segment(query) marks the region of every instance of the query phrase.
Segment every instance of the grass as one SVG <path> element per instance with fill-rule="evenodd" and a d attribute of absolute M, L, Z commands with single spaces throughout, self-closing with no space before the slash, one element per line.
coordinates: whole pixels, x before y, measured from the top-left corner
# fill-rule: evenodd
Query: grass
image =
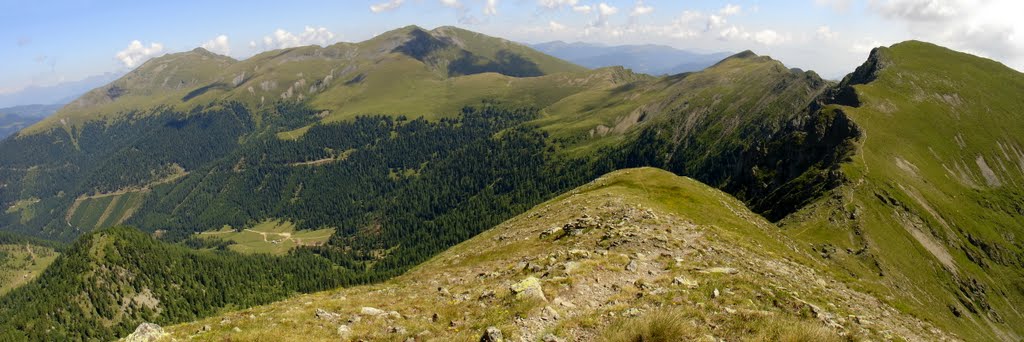
<path fill-rule="evenodd" d="M 69 224 L 87 230 L 98 229 L 117 225 L 126 221 L 142 203 L 148 191 L 128 191 L 109 194 L 79 198 L 66 215 Z"/>
<path fill-rule="evenodd" d="M 978 242 L 982 241 L 988 250 L 999 249 L 1006 255 L 1024 255 L 1016 237 L 1024 233 L 1020 202 L 1024 195 L 1024 149 L 1024 100 L 1014 94 L 1024 93 L 1024 75 L 996 62 L 913 40 L 880 50 L 877 56 L 887 65 L 873 82 L 854 86 L 862 104 L 858 107 L 839 106 L 866 132 L 856 156 L 842 168 L 852 182 L 791 218 L 784 224 L 790 236 L 810 244 L 830 243 L 840 251 L 832 260 L 834 274 L 884 298 L 896 307 L 924 318 L 949 331 L 980 340 L 1006 340 L 1024 334 L 1024 325 L 1010 323 L 1024 321 L 1018 308 L 1024 307 L 1024 293 L 1019 292 L 1019 280 L 1024 273 L 1020 266 L 998 260 L 998 254 L 985 252 Z M 988 296 L 972 298 L 976 305 L 990 305 L 1004 323 L 1000 323 L 985 312 L 958 319 L 948 307 L 954 306 L 967 313 L 958 298 L 962 285 L 976 281 L 986 285 Z M 930 250 L 911 231 L 919 230 L 937 246 Z M 942 265 L 936 253 L 950 255 L 954 269 Z M 867 252 L 856 255 L 844 251 L 865 248 Z M 981 159 L 992 171 L 987 177 Z M 859 213 L 854 220 L 849 218 L 852 211 Z"/>
<path fill-rule="evenodd" d="M 278 220 L 271 220 L 262 222 L 251 227 L 242 229 L 238 231 L 230 227 L 224 227 L 219 230 L 200 233 L 197 236 L 216 238 L 236 242 L 228 247 L 234 251 L 247 254 L 256 253 L 265 253 L 277 255 L 284 255 L 291 249 L 300 245 L 318 245 L 326 242 L 333 233 L 335 229 L 326 229 L 306 231 L 295 231 L 294 223 Z"/>
<path fill-rule="evenodd" d="M 842 318 L 850 314 L 873 315 L 885 325 L 859 325 L 847 319 L 841 323 L 850 336 L 882 340 L 881 330 L 892 329 L 905 333 L 916 326 L 907 315 L 884 316 L 859 295 L 844 291 L 825 280 L 806 278 L 814 261 L 768 228 L 769 224 L 743 207 L 741 202 L 696 181 L 651 168 L 618 171 L 543 204 L 446 251 L 401 276 L 381 283 L 297 296 L 272 304 L 238 311 L 166 328 L 176 338 L 204 341 L 233 340 L 337 340 L 336 327 L 347 324 L 352 330 L 351 340 L 404 340 L 408 338 L 461 341 L 478 340 L 485 327 L 497 326 L 507 339 L 537 340 L 549 333 L 571 340 L 651 341 L 697 340 L 710 336 L 727 340 L 838 341 L 838 332 L 813 317 L 804 303 L 836 303 L 829 311 Z M 542 230 L 579 218 L 585 212 L 629 233 L 601 254 L 600 240 L 613 228 L 596 228 L 575 238 L 537 239 Z M 529 276 L 539 277 L 547 302 L 515 299 L 508 286 Z M 347 322 L 363 306 L 401 313 L 402 318 L 378 318 L 363 316 L 359 322 Z M 575 260 L 581 265 L 566 275 L 560 268 L 574 249 L 587 250 L 590 256 Z M 649 255 L 637 272 L 624 271 L 624 265 L 639 253 Z M 715 266 L 741 268 L 738 274 L 700 273 L 699 269 Z M 341 314 L 341 321 L 331 322 L 314 317 L 317 308 Z M 674 277 L 684 277 L 700 284 L 695 289 L 672 284 Z M 522 269 L 518 262 L 538 263 L 544 270 L 537 272 Z M 645 220 L 639 217 L 648 208 L 656 215 Z M 403 326 L 405 333 L 388 333 L 394 326 Z M 557 320 L 548 316 L 549 307 L 561 315 Z M 637 317 L 624 316 L 632 309 L 640 310 Z M 210 325 L 213 331 L 197 333 L 203 325 Z M 720 288 L 722 295 L 712 299 L 712 290 Z M 661 256 L 669 252 L 682 260 L 678 265 L 673 256 Z"/>
<path fill-rule="evenodd" d="M 0 245 L 0 296 L 30 281 L 41 274 L 56 259 L 59 254 L 50 248 L 31 245 L 14 245 L 9 244 L 5 245 Z"/>

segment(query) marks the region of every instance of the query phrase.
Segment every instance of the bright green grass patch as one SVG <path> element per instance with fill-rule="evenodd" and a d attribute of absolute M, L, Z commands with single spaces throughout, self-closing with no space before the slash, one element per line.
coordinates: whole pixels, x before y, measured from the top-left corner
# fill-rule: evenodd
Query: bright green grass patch
<path fill-rule="evenodd" d="M 0 245 L 0 296 L 17 287 L 29 282 L 40 274 L 56 259 L 59 254 L 50 248 L 31 245 L 13 244 Z"/>
<path fill-rule="evenodd" d="M 334 228 L 315 230 L 296 231 L 293 223 L 280 220 L 268 220 L 248 228 L 244 228 L 239 231 L 227 226 L 219 230 L 200 233 L 197 236 L 215 238 L 236 242 L 228 247 L 234 251 L 247 254 L 254 253 L 267 253 L 277 255 L 286 254 L 290 249 L 299 246 L 319 245 L 325 243 L 334 232 Z"/>

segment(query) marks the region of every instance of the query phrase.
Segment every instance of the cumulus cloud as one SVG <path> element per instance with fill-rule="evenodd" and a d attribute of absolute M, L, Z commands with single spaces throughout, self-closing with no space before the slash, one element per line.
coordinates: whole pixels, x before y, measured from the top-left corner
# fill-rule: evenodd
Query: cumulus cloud
<path fill-rule="evenodd" d="M 456 8 L 461 8 L 463 7 L 462 3 L 458 0 L 440 0 L 441 4 L 447 7 Z"/>
<path fill-rule="evenodd" d="M 723 15 L 724 16 L 729 16 L 734 15 L 740 13 L 741 9 L 742 9 L 740 5 L 727 4 L 726 6 L 719 10 L 719 14 Z"/>
<path fill-rule="evenodd" d="M 229 40 L 227 36 L 222 34 L 202 44 L 201 47 L 207 50 L 218 54 L 225 55 L 230 55 L 230 49 Z"/>
<path fill-rule="evenodd" d="M 610 16 L 618 13 L 618 8 L 607 4 L 603 2 L 598 5 L 599 14 L 603 16 Z"/>
<path fill-rule="evenodd" d="M 485 7 L 484 5 L 483 13 L 486 15 L 496 15 L 497 13 L 497 9 L 498 1 L 496 0 L 486 0 Z"/>
<path fill-rule="evenodd" d="M 306 26 L 302 32 L 298 34 L 294 34 L 288 31 L 281 29 L 275 30 L 273 34 L 263 37 L 262 42 L 262 49 L 269 50 L 287 48 L 310 45 L 318 45 L 323 46 L 328 45 L 334 41 L 336 35 L 324 27 L 315 27 Z M 260 47 L 255 42 L 251 42 L 249 47 Z"/>
<path fill-rule="evenodd" d="M 147 60 L 160 54 L 164 51 L 164 46 L 160 43 L 151 43 L 148 47 L 138 40 L 133 40 L 128 46 L 127 48 L 116 53 L 115 57 L 127 67 L 134 68 Z"/>
<path fill-rule="evenodd" d="M 953 17 L 967 9 L 968 1 L 952 0 L 883 0 L 881 1 L 872 1 L 870 7 L 875 11 L 887 17 L 898 18 L 920 21 L 929 21 L 942 20 Z"/>
<path fill-rule="evenodd" d="M 851 0 L 815 0 L 815 3 L 820 6 L 828 6 L 838 11 L 845 11 L 850 7 Z"/>
<path fill-rule="evenodd" d="M 387 1 L 371 5 L 370 9 L 373 13 L 377 13 L 389 11 L 399 8 L 404 2 L 404 0 L 390 0 Z"/>
<path fill-rule="evenodd" d="M 578 13 L 589 14 L 593 9 L 593 7 L 589 5 L 579 5 L 577 6 L 573 6 L 572 9 L 573 11 Z"/>
<path fill-rule="evenodd" d="M 834 31 L 828 26 L 819 26 L 816 30 L 815 37 L 820 40 L 825 41 L 832 41 L 838 37 L 838 33 Z"/>
<path fill-rule="evenodd" d="M 549 27 L 550 31 L 555 32 L 559 32 L 567 30 L 567 26 L 558 22 L 554 21 L 550 21 L 549 23 Z"/>
<path fill-rule="evenodd" d="M 545 8 L 552 9 L 557 9 L 564 6 L 572 7 L 577 5 L 579 1 L 577 0 L 538 0 L 538 5 Z"/>
<path fill-rule="evenodd" d="M 649 14 L 653 12 L 655 9 L 651 6 L 646 6 L 642 0 L 637 0 L 635 4 L 631 13 L 631 16 L 640 16 Z"/>

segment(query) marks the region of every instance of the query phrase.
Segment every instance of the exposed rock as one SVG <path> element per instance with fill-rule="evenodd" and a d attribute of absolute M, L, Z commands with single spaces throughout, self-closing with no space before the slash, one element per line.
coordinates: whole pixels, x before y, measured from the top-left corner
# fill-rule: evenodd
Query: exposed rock
<path fill-rule="evenodd" d="M 480 339 L 480 342 L 504 342 L 503 333 L 496 327 L 492 326 L 488 327 Z"/>
<path fill-rule="evenodd" d="M 576 305 L 561 298 L 556 297 L 553 301 L 554 304 L 563 307 L 570 308 L 574 308 L 577 306 Z"/>
<path fill-rule="evenodd" d="M 360 311 L 361 315 L 374 316 L 378 316 L 387 314 L 388 313 L 383 310 L 371 307 L 362 307 Z"/>
<path fill-rule="evenodd" d="M 549 333 L 549 334 L 544 335 L 541 340 L 544 342 L 566 342 L 566 339 L 558 337 L 554 335 Z"/>
<path fill-rule="evenodd" d="M 682 277 L 675 277 L 673 280 L 673 285 L 682 286 L 690 288 L 695 288 L 699 286 L 699 284 L 694 280 Z"/>
<path fill-rule="evenodd" d="M 556 320 L 558 320 L 561 318 L 558 312 L 550 306 L 546 306 L 544 309 L 544 318 Z"/>
<path fill-rule="evenodd" d="M 627 317 L 636 317 L 640 315 L 641 313 L 640 309 L 634 308 L 629 308 L 623 312 L 623 315 Z"/>
<path fill-rule="evenodd" d="M 232 331 L 236 333 L 242 332 L 242 330 L 238 327 L 237 326 L 233 328 Z"/>
<path fill-rule="evenodd" d="M 357 314 L 353 314 L 348 320 L 348 323 L 357 323 L 361 321 L 361 316 Z"/>
<path fill-rule="evenodd" d="M 145 342 L 156 341 L 163 337 L 168 335 L 160 326 L 152 323 L 142 323 L 137 327 L 135 331 L 126 337 L 124 341 L 131 342 Z"/>
<path fill-rule="evenodd" d="M 565 232 L 562 227 L 552 227 L 548 229 L 547 229 L 542 232 L 541 231 L 540 238 L 542 239 L 553 236 L 556 239 L 560 238 Z"/>
<path fill-rule="evenodd" d="M 332 312 L 322 309 L 318 308 L 315 312 L 315 317 L 322 320 L 333 321 L 339 320 L 341 315 L 337 313 Z"/>
<path fill-rule="evenodd" d="M 402 335 L 407 333 L 405 332 L 407 332 L 405 328 L 401 326 L 390 326 L 385 330 L 389 333 L 394 334 L 398 334 Z"/>
<path fill-rule="evenodd" d="M 393 319 L 402 319 L 403 317 L 399 312 L 395 311 L 388 311 L 387 314 L 388 318 Z"/>
<path fill-rule="evenodd" d="M 631 259 L 627 265 L 626 264 L 625 269 L 626 271 L 635 272 L 638 268 L 638 263 L 636 259 Z"/>
<path fill-rule="evenodd" d="M 547 301 L 540 283 L 540 280 L 531 276 L 515 284 L 510 287 L 511 292 L 518 298 L 522 299 L 525 298 L 537 299 L 543 301 Z"/>
<path fill-rule="evenodd" d="M 735 274 L 739 273 L 738 269 L 726 267 L 712 267 L 705 269 L 699 270 L 699 272 L 707 274 Z"/>
<path fill-rule="evenodd" d="M 337 329 L 337 333 L 342 339 L 346 339 L 350 337 L 352 333 L 352 332 L 351 328 L 347 325 L 340 325 Z"/>
<path fill-rule="evenodd" d="M 716 298 L 720 296 L 720 292 L 718 288 L 715 288 L 712 293 L 712 298 Z"/>

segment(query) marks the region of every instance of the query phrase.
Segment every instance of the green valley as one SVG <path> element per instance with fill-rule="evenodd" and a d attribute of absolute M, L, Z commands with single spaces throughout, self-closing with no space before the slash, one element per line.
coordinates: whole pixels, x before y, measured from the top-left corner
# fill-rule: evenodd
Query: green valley
<path fill-rule="evenodd" d="M 665 328 L 686 339 L 735 340 L 955 340 L 1018 341 L 1024 334 L 1024 242 L 1024 98 L 1024 75 L 994 61 L 915 40 L 874 49 L 865 63 L 837 83 L 746 50 L 700 71 L 654 78 L 619 67 L 588 70 L 506 40 L 451 27 L 428 30 L 409 25 L 361 42 L 272 50 L 239 61 L 201 48 L 154 58 L 109 85 L 91 91 L 47 119 L 0 143 L 0 230 L 18 234 L 17 242 L 2 243 L 4 292 L 0 299 L 0 338 L 15 340 L 106 340 L 125 337 L 144 321 L 163 325 L 175 340 L 343 339 L 356 340 L 478 340 L 491 326 L 513 340 L 640 340 Z"/>

